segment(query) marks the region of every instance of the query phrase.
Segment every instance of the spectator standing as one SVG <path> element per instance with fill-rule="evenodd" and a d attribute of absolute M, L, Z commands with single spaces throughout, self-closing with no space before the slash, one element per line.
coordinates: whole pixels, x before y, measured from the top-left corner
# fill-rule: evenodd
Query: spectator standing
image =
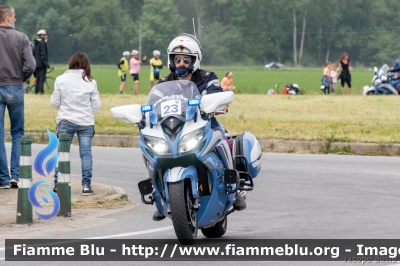
<path fill-rule="evenodd" d="M 326 62 L 324 66 L 323 72 L 322 83 L 321 89 L 322 89 L 324 94 L 330 94 L 330 86 L 331 82 L 330 73 L 330 62 Z"/>
<path fill-rule="evenodd" d="M 9 6 L 4 5 L 0 7 L 0 188 L 6 189 L 11 187 L 18 188 L 20 160 L 20 142 L 21 138 L 24 134 L 24 92 L 23 83 L 29 79 L 35 68 L 35 62 L 29 42 L 28 36 L 14 29 L 14 23 L 16 22 L 14 9 Z M 6 107 L 8 110 L 10 121 L 10 131 L 12 139 L 10 170 L 8 169 L 7 156 L 4 141 L 4 119 Z"/>
<path fill-rule="evenodd" d="M 221 81 L 221 86 L 224 92 L 225 91 L 233 91 L 235 90 L 235 86 L 233 84 L 233 73 L 231 72 L 227 72 L 225 76 Z"/>
<path fill-rule="evenodd" d="M 54 91 L 51 97 L 51 103 L 54 108 L 58 109 L 56 134 L 59 138 L 61 133 L 66 132 L 70 137 L 70 145 L 74 135 L 77 132 L 82 170 L 82 195 L 86 196 L 94 194 L 91 187 L 92 171 L 92 139 L 94 135 L 94 112 L 99 110 L 101 106 L 97 84 L 91 75 L 91 70 L 89 60 L 85 53 L 76 53 L 69 59 L 69 69 L 62 75 L 56 78 L 54 86 Z M 57 192 L 58 168 L 56 168 L 54 179 L 54 191 Z"/>
<path fill-rule="evenodd" d="M 119 69 L 118 72 L 118 73 L 119 78 L 120 76 L 121 82 L 119 90 L 120 94 L 122 94 L 124 89 L 126 85 L 126 74 L 128 70 L 129 66 L 129 60 L 131 57 L 131 55 L 129 51 L 125 51 L 122 53 L 123 57 L 120 60 L 119 64 L 117 65 Z"/>
<path fill-rule="evenodd" d="M 335 64 L 331 64 L 331 68 L 330 73 L 332 88 L 331 91 L 333 95 L 335 93 L 335 89 L 338 77 L 337 68 Z"/>
<path fill-rule="evenodd" d="M 341 68 L 341 72 L 339 76 L 339 77 L 341 81 L 341 88 L 342 96 L 344 93 L 344 89 L 345 83 L 347 83 L 348 89 L 348 94 L 350 94 L 351 90 L 351 77 L 350 70 L 352 70 L 350 63 L 349 57 L 347 53 L 345 51 L 343 54 L 342 52 L 340 64 L 338 70 L 338 72 Z"/>
<path fill-rule="evenodd" d="M 35 94 L 44 94 L 44 90 L 43 89 L 46 77 L 46 69 L 50 68 L 48 61 L 48 57 L 47 40 L 48 39 L 47 32 L 45 29 L 40 29 L 37 33 L 38 37 L 39 37 L 35 42 L 34 55 L 36 62 L 36 66 L 35 75 L 36 79 L 35 90 Z"/>
<path fill-rule="evenodd" d="M 138 94 L 139 86 L 139 79 L 140 65 L 146 62 L 146 56 L 143 57 L 142 60 L 139 60 L 139 52 L 136 50 L 132 50 L 131 54 L 132 56 L 132 58 L 130 60 L 130 73 L 133 79 L 134 83 L 133 90 L 133 94 Z"/>
<path fill-rule="evenodd" d="M 154 85 L 154 81 L 158 81 L 160 78 L 160 71 L 162 68 L 162 62 L 160 59 L 160 51 L 154 49 L 153 54 L 154 57 L 149 60 L 150 68 L 150 81 L 149 90 L 151 90 Z"/>

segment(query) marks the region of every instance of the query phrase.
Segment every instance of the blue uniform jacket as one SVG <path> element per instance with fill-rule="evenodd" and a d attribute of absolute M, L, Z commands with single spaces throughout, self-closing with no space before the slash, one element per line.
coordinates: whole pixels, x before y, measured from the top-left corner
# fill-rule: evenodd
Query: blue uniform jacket
<path fill-rule="evenodd" d="M 192 75 L 191 81 L 195 83 L 197 86 L 201 95 L 203 96 L 207 94 L 222 92 L 223 90 L 217 77 L 214 72 L 210 72 L 205 70 L 197 69 Z M 171 73 L 169 75 L 165 77 L 160 79 L 158 83 L 166 82 L 167 81 L 178 80 L 177 76 L 175 74 Z"/>

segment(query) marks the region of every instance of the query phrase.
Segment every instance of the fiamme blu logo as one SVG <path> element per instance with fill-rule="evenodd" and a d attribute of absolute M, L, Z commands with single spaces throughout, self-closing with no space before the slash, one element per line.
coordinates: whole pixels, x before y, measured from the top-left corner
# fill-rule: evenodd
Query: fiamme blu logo
<path fill-rule="evenodd" d="M 35 172 L 42 176 L 46 177 L 48 175 L 53 171 L 57 164 L 58 160 L 58 151 L 52 157 L 51 154 L 58 149 L 59 141 L 58 139 L 51 131 L 47 130 L 49 138 L 49 142 L 47 146 L 38 153 L 35 159 L 34 164 L 34 168 Z M 47 188 L 40 189 L 48 195 L 41 195 L 40 199 L 45 203 L 49 203 L 49 198 L 51 198 L 53 205 L 53 209 L 49 214 L 45 214 L 35 210 L 36 215 L 43 220 L 48 220 L 56 216 L 60 209 L 60 201 L 56 193 L 51 190 Z M 41 185 L 51 185 L 47 180 L 41 180 L 34 183 L 30 188 L 28 192 L 28 198 L 32 205 L 42 211 L 44 210 L 44 208 L 37 197 L 37 193 Z M 48 159 L 46 158 L 51 157 Z"/>

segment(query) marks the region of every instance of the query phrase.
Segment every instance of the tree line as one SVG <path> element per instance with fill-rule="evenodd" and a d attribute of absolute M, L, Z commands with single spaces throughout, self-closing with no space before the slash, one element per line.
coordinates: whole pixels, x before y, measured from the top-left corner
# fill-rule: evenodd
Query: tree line
<path fill-rule="evenodd" d="M 320 66 L 326 61 L 338 61 L 342 52 L 348 52 L 353 65 L 370 66 L 386 63 L 391 65 L 400 53 L 400 47 L 395 30 L 399 21 L 400 1 L 396 0 L 208 0 L 43 0 L 39 1 L 21 0 L 8 0 L 6 4 L 12 6 L 16 12 L 16 29 L 26 33 L 31 40 L 36 39 L 36 31 L 41 28 L 45 28 L 49 35 L 48 45 L 50 61 L 54 63 L 65 63 L 72 54 L 79 51 L 88 53 L 92 63 L 101 64 L 115 64 L 126 50 L 141 49 L 141 54 L 151 56 L 153 50 L 160 50 L 162 54 L 161 59 L 166 60 L 166 49 L 173 37 L 183 32 L 191 33 L 195 32 L 203 47 L 203 64 L 212 65 L 260 65 L 274 61 L 295 67 Z"/>

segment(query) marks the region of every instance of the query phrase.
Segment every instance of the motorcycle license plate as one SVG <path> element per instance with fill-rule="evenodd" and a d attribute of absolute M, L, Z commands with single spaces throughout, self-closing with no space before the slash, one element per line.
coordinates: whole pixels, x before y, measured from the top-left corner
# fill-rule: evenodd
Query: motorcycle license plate
<path fill-rule="evenodd" d="M 169 100 L 171 101 L 166 101 L 161 103 L 161 116 L 163 117 L 174 114 L 178 114 L 181 115 L 181 101 L 179 100 Z"/>

